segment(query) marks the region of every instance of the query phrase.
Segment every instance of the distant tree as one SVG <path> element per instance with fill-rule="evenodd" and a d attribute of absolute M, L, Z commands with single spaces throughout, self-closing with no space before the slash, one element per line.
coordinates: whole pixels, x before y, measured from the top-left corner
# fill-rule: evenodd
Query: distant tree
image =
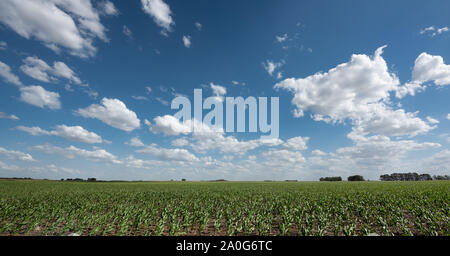
<path fill-rule="evenodd" d="M 95 182 L 96 180 L 96 178 L 88 178 L 87 181 L 91 182 Z"/>
<path fill-rule="evenodd" d="M 420 174 L 420 175 L 416 173 L 393 173 L 391 174 L 385 174 L 380 176 L 380 180 L 383 181 L 423 181 L 432 180 L 432 179 L 431 175 L 427 174 Z M 436 179 L 436 176 L 433 177 Z"/>
<path fill-rule="evenodd" d="M 432 178 L 430 174 L 423 174 L 419 175 L 419 180 L 421 181 L 425 181 L 432 180 Z"/>
<path fill-rule="evenodd" d="M 187 180 L 184 178 L 183 177 L 181 181 L 183 181 L 183 182 Z"/>
<path fill-rule="evenodd" d="M 450 176 L 448 175 L 434 175 L 433 178 L 435 180 L 450 180 Z"/>
<path fill-rule="evenodd" d="M 363 176 L 359 175 L 352 175 L 354 176 L 349 176 L 347 180 L 350 181 L 364 181 L 364 180 Z"/>
<path fill-rule="evenodd" d="M 323 181 L 342 181 L 342 178 L 340 177 L 322 177 L 318 180 Z"/>

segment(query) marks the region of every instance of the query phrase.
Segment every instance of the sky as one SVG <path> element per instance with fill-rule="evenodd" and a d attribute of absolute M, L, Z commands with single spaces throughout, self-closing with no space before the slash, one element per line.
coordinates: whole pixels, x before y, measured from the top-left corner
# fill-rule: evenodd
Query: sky
<path fill-rule="evenodd" d="M 93 177 L 106 180 L 215 180 L 317 180 L 321 177 L 363 175 L 366 179 L 377 180 L 381 174 L 397 172 L 415 172 L 436 175 L 449 174 L 450 158 L 450 36 L 449 1 L 233 1 L 132 0 L 128 1 L 54 0 L 1 0 L 0 9 L 0 177 L 25 177 L 55 179 Z M 222 100 L 226 97 L 279 97 L 279 138 L 260 140 L 261 132 L 193 132 L 188 123 L 174 117 L 177 110 L 171 109 L 171 102 L 177 95 L 193 99 L 194 89 L 202 89 L 204 98 L 212 96 Z"/>

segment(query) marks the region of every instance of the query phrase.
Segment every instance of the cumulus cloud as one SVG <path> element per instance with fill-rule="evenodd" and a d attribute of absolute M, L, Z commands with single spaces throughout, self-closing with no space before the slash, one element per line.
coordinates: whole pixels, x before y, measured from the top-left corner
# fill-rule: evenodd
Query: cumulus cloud
<path fill-rule="evenodd" d="M 33 86 L 24 86 L 19 89 L 21 93 L 20 98 L 23 102 L 42 108 L 46 107 L 53 110 L 59 109 L 61 108 L 61 104 L 59 100 L 60 95 L 58 93 L 45 90 L 42 86 L 31 85 Z"/>
<path fill-rule="evenodd" d="M 86 108 L 82 109 L 78 109 L 75 113 L 80 115 L 86 118 L 93 118 L 98 119 L 103 122 L 115 128 L 120 129 L 126 131 L 131 131 L 136 129 L 140 127 L 140 120 L 137 118 L 136 113 L 128 109 L 126 105 L 121 101 L 117 99 L 102 98 L 101 105 L 97 104 L 93 104 Z"/>
<path fill-rule="evenodd" d="M 264 158 L 264 164 L 270 166 L 284 166 L 287 164 L 300 164 L 305 163 L 305 159 L 301 153 L 296 151 L 292 151 L 284 149 L 278 149 L 274 150 L 271 150 L 261 153 Z"/>
<path fill-rule="evenodd" d="M 417 57 L 414 67 L 412 77 L 412 81 L 419 83 L 424 83 L 432 81 L 437 85 L 441 86 L 450 85 L 450 65 L 445 64 L 443 58 L 440 56 L 434 56 L 424 52 Z"/>
<path fill-rule="evenodd" d="M 107 150 L 97 148 L 93 150 L 89 150 L 81 149 L 71 145 L 71 146 L 64 148 L 55 146 L 48 144 L 38 145 L 33 147 L 33 149 L 49 154 L 55 154 L 63 156 L 71 159 L 76 157 L 80 157 L 88 160 L 119 164 L 122 163 L 116 156 L 106 151 Z"/>
<path fill-rule="evenodd" d="M 90 0 L 77 1 L 67 0 L 49 0 L 45 1 L 23 0 L 4 0 L 0 2 L 0 21 L 5 25 L 26 39 L 34 38 L 40 41 L 47 47 L 57 52 L 61 51 L 61 48 L 68 49 L 71 54 L 83 57 L 95 56 L 97 50 L 93 43 L 94 39 L 98 38 L 106 42 L 108 41 L 105 32 L 105 27 L 101 24 L 99 14 L 92 5 Z"/>
<path fill-rule="evenodd" d="M 10 159 L 30 162 L 31 161 L 35 161 L 31 155 L 27 153 L 19 152 L 21 151 L 8 150 L 2 147 L 0 147 L 0 155 L 3 155 Z"/>
<path fill-rule="evenodd" d="M 171 144 L 178 146 L 188 146 L 198 153 L 205 153 L 212 150 L 218 150 L 223 153 L 242 154 L 261 146 L 276 146 L 282 144 L 282 141 L 278 139 L 268 140 L 262 140 L 258 139 L 245 141 L 241 141 L 232 136 L 225 136 L 223 129 L 216 129 L 203 124 L 195 119 L 187 120 L 183 122 L 171 115 L 167 115 L 154 118 L 154 123 L 150 128 L 151 131 L 155 133 L 162 133 L 169 136 L 187 135 L 191 135 L 190 141 L 185 138 L 174 140 Z"/>
<path fill-rule="evenodd" d="M 0 75 L 3 79 L 6 82 L 19 86 L 23 85 L 22 84 L 20 80 L 16 75 L 11 72 L 11 68 L 6 64 L 0 61 Z"/>
<path fill-rule="evenodd" d="M 448 166 L 450 166 L 450 150 L 446 149 L 444 149 L 437 153 L 436 153 L 429 157 L 425 158 L 421 164 L 422 168 L 426 168 L 427 170 L 442 171 L 446 171 L 448 170 Z"/>
<path fill-rule="evenodd" d="M 191 38 L 188 34 L 187 36 L 183 36 L 182 41 L 183 39 L 183 43 L 186 48 L 190 48 L 191 44 Z"/>
<path fill-rule="evenodd" d="M 199 159 L 194 155 L 187 150 L 185 149 L 181 149 L 177 148 L 173 149 L 162 148 L 157 146 L 156 144 L 152 144 L 152 145 L 147 146 L 144 148 L 136 151 L 136 152 L 141 153 L 148 154 L 162 160 L 175 161 L 181 161 L 192 162 L 199 161 Z"/>
<path fill-rule="evenodd" d="M 32 57 L 30 56 L 23 60 L 24 64 L 20 68 L 25 74 L 37 80 L 44 82 L 56 82 L 58 78 L 63 78 L 67 79 L 72 82 L 79 85 L 81 84 L 81 80 L 77 76 L 73 70 L 68 67 L 65 63 L 57 61 L 53 62 L 53 67 L 51 67 L 44 61 L 34 56 Z"/>
<path fill-rule="evenodd" d="M 273 76 L 274 72 L 283 65 L 283 62 L 276 62 L 269 60 L 268 60 L 262 64 L 264 68 L 270 76 Z M 280 72 L 277 76 L 281 75 L 281 73 Z"/>
<path fill-rule="evenodd" d="M 287 40 L 288 39 L 288 35 L 286 34 L 284 34 L 280 36 L 276 36 L 276 40 L 281 43 Z"/>
<path fill-rule="evenodd" d="M 142 6 L 143 11 L 152 17 L 155 23 L 164 29 L 160 32 L 164 35 L 167 35 L 167 32 L 172 32 L 172 26 L 176 25 L 172 18 L 172 13 L 170 9 L 170 6 L 167 4 L 162 0 L 141 0 Z"/>
<path fill-rule="evenodd" d="M 119 12 L 116 8 L 114 4 L 110 1 L 109 1 L 105 0 L 107 1 L 102 1 L 98 3 L 98 8 L 100 12 L 102 15 L 106 15 L 115 16 L 119 14 Z"/>
<path fill-rule="evenodd" d="M 187 122 L 181 122 L 175 117 L 171 115 L 167 115 L 163 116 L 159 116 L 153 119 L 155 124 L 150 127 L 150 130 L 155 133 L 162 133 L 166 135 L 173 136 L 179 135 L 182 134 L 187 134 L 191 132 L 192 132 L 192 124 L 189 119 Z"/>
<path fill-rule="evenodd" d="M 377 49 L 373 57 L 362 54 L 354 54 L 349 62 L 341 64 L 325 73 L 319 73 L 303 78 L 296 79 L 292 78 L 286 79 L 276 84 L 273 88 L 280 89 L 285 89 L 295 94 L 292 103 L 297 107 L 293 114 L 297 117 L 303 116 L 305 111 L 312 111 L 312 117 L 317 121 L 334 122 L 342 122 L 348 119 L 360 129 L 367 133 L 373 133 L 390 136 L 415 135 L 427 132 L 433 128 L 415 115 L 418 113 L 406 113 L 403 109 L 393 110 L 390 106 L 390 92 L 394 92 L 398 89 L 399 81 L 395 74 L 389 72 L 386 62 L 381 55 L 386 45 Z"/>
<path fill-rule="evenodd" d="M 412 74 L 412 80 L 409 82 L 397 88 L 396 97 L 398 98 L 402 98 L 409 94 L 414 96 L 416 92 L 424 91 L 426 88 L 425 84 L 431 82 L 438 86 L 445 86 L 450 84 L 450 65 L 445 64 L 443 58 L 440 56 L 434 56 L 425 52 L 422 53 L 416 58 Z"/>
<path fill-rule="evenodd" d="M 179 147 L 183 147 L 188 145 L 191 143 L 185 138 L 179 138 L 174 140 L 170 143 L 174 146 Z"/>
<path fill-rule="evenodd" d="M 20 119 L 15 115 L 10 115 L 6 113 L 2 112 L 0 112 L 0 120 L 1 118 L 5 119 L 18 120 Z"/>
<path fill-rule="evenodd" d="M 43 130 L 39 127 L 33 127 L 19 126 L 15 128 L 17 129 L 26 132 L 34 136 L 41 135 L 52 135 L 62 137 L 66 139 L 71 141 L 75 141 L 87 143 L 100 143 L 104 142 L 102 138 L 94 132 L 90 132 L 80 126 L 75 126 L 57 125 L 54 130 L 50 131 Z"/>
<path fill-rule="evenodd" d="M 299 137 L 294 137 L 287 140 L 283 145 L 284 148 L 291 150 L 297 151 L 306 150 L 307 148 L 307 143 L 309 139 L 309 137 L 305 137 L 297 136 Z"/>
<path fill-rule="evenodd" d="M 129 142 L 126 142 L 127 145 L 134 147 L 141 147 L 145 146 L 143 142 L 137 137 L 132 138 Z"/>

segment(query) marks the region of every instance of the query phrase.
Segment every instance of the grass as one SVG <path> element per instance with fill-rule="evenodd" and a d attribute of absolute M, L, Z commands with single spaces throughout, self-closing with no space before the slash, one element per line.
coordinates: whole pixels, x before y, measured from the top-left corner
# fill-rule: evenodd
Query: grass
<path fill-rule="evenodd" d="M 175 235 L 313 235 L 317 236 L 328 235 L 449 235 L 449 215 L 450 181 L 404 182 L 67 182 L 30 180 L 12 181 L 0 180 L 0 235 L 7 235 Z"/>

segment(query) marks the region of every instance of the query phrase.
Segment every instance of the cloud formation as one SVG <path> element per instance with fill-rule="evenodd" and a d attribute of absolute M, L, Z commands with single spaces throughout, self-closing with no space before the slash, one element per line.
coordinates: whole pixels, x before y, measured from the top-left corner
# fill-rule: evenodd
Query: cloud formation
<path fill-rule="evenodd" d="M 140 127 L 140 121 L 137 117 L 136 113 L 128 109 L 126 105 L 121 101 L 117 99 L 102 98 L 101 105 L 97 104 L 93 104 L 86 108 L 76 110 L 75 113 L 80 115 L 86 118 L 94 118 L 99 120 L 115 128 L 120 129 L 126 131 L 132 131 Z"/>
<path fill-rule="evenodd" d="M 314 74 L 305 78 L 288 78 L 274 85 L 274 89 L 286 89 L 294 94 L 292 101 L 296 108 L 293 114 L 297 117 L 302 117 L 306 111 L 311 111 L 313 119 L 317 121 L 334 122 L 342 122 L 348 119 L 362 132 L 391 136 L 413 136 L 430 131 L 432 127 L 416 116 L 418 113 L 408 113 L 401 109 L 394 110 L 390 105 L 390 93 L 397 91 L 400 81 L 394 73 L 389 72 L 386 62 L 381 55 L 386 45 L 377 49 L 373 57 L 362 54 L 354 54 L 349 62 L 341 64 L 327 72 Z"/>
<path fill-rule="evenodd" d="M 170 6 L 167 4 L 162 0 L 141 0 L 142 6 L 143 11 L 152 17 L 155 23 L 164 29 L 160 32 L 164 35 L 167 36 L 167 32 L 171 32 L 175 23 L 172 18 L 172 13 L 170 9 Z"/>
<path fill-rule="evenodd" d="M 7 26 L 21 36 L 27 39 L 33 38 L 39 40 L 47 47 L 56 52 L 60 52 L 62 48 L 68 50 L 71 54 L 82 57 L 93 57 L 96 53 L 97 49 L 93 44 L 94 39 L 98 38 L 106 42 L 108 41 L 105 32 L 106 30 L 100 21 L 100 17 L 98 12 L 92 5 L 90 0 L 75 1 L 69 0 L 49 0 L 45 1 L 25 0 L 2 0 L 0 3 L 0 22 Z"/>
<path fill-rule="evenodd" d="M 64 78 L 76 84 L 80 85 L 81 81 L 72 69 L 70 69 L 65 63 L 58 61 L 53 62 L 53 67 L 51 67 L 44 61 L 34 56 L 25 58 L 23 61 L 25 63 L 20 68 L 24 73 L 33 78 L 40 81 L 49 83 L 50 82 L 56 82 L 58 78 Z"/>
<path fill-rule="evenodd" d="M 100 143 L 104 142 L 100 136 L 93 132 L 90 132 L 80 126 L 75 126 L 57 125 L 53 131 L 49 131 L 44 130 L 39 127 L 33 127 L 19 126 L 15 128 L 17 129 L 26 132 L 34 136 L 41 135 L 52 135 L 62 137 L 66 139 L 71 141 L 75 141 L 87 143 Z"/>
<path fill-rule="evenodd" d="M 30 86 L 24 86 L 19 88 L 21 93 L 20 98 L 23 102 L 42 108 L 48 108 L 54 110 L 61 109 L 61 103 L 59 99 L 60 97 L 59 93 L 48 91 L 42 87 L 35 85 Z"/>

